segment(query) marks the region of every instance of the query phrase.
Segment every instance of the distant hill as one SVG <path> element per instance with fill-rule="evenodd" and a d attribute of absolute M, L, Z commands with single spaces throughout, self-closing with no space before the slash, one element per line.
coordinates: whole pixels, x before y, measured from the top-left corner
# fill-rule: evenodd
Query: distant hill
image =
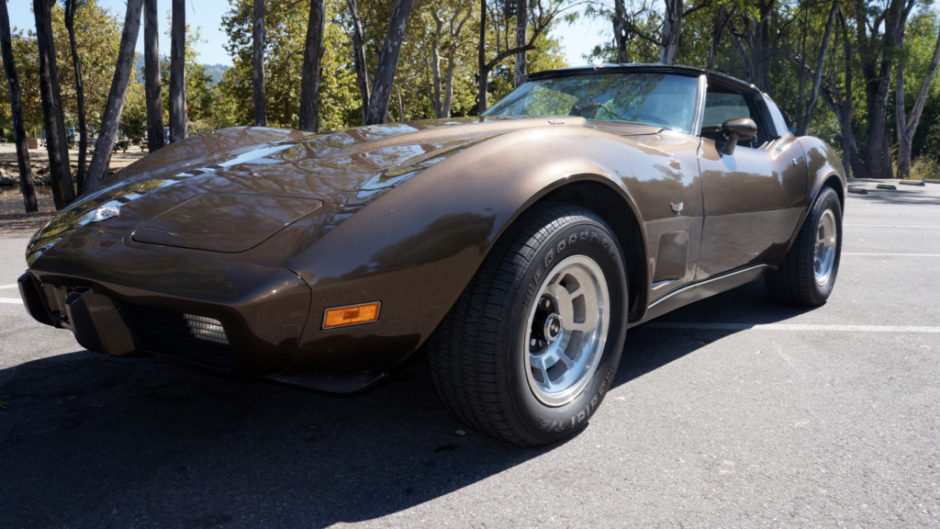
<path fill-rule="evenodd" d="M 223 75 L 225 71 L 229 69 L 232 66 L 221 64 L 204 64 L 207 74 L 209 74 L 212 79 L 213 84 L 217 83 L 221 80 Z"/>
<path fill-rule="evenodd" d="M 218 83 L 222 78 L 224 72 L 232 66 L 221 64 L 204 64 L 207 74 L 212 78 L 212 84 Z M 142 54 L 138 54 L 136 57 L 135 66 L 138 73 L 137 77 L 138 81 L 143 82 L 144 78 L 144 58 Z"/>

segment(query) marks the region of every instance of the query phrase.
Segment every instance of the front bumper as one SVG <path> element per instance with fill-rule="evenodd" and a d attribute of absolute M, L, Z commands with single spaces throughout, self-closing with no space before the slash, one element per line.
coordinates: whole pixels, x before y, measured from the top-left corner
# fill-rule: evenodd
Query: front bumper
<path fill-rule="evenodd" d="M 310 289 L 299 277 L 285 270 L 276 270 L 259 285 L 230 300 L 187 298 L 146 291 L 87 278 L 33 269 L 23 274 L 18 281 L 21 296 L 29 313 L 39 322 L 71 330 L 80 344 L 89 350 L 119 356 L 141 354 L 159 354 L 177 357 L 219 370 L 265 375 L 281 373 L 289 366 L 298 349 L 310 304 Z"/>

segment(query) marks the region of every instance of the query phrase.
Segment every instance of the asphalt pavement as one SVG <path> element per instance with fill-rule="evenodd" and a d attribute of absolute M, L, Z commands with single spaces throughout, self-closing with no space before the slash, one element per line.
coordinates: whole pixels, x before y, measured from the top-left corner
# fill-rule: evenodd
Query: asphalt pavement
<path fill-rule="evenodd" d="M 586 430 L 569 441 L 537 450 L 513 447 L 468 430 L 448 416 L 436 399 L 423 361 L 414 361 L 378 389 L 354 397 L 335 397 L 265 381 L 225 378 L 162 358 L 118 359 L 84 351 L 67 332 L 34 323 L 19 302 L 14 282 L 25 267 L 22 254 L 29 236 L 0 236 L 0 527 L 7 529 L 49 527 L 128 528 L 424 527 L 433 528 L 668 528 L 940 528 L 940 184 L 884 190 L 860 182 L 870 193 L 848 195 L 842 263 L 834 293 L 827 304 L 814 310 L 797 310 L 768 303 L 763 285 L 758 282 L 693 305 L 628 332 L 626 352 L 613 388 Z"/>

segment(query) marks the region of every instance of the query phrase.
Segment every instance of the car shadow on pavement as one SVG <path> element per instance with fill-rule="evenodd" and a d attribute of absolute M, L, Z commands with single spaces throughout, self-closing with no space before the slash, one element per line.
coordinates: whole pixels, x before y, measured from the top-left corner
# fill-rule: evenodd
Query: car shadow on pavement
<path fill-rule="evenodd" d="M 321 527 L 340 522 L 354 522 L 389 515 L 450 493 L 558 448 L 522 449 L 469 431 L 448 416 L 436 398 L 423 360 L 414 361 L 378 389 L 352 397 L 336 397 L 264 381 L 235 379 L 204 372 L 162 358 L 122 359 L 81 351 L 38 360 L 0 371 L 0 527 L 247 527 L 290 526 Z M 686 334 L 672 330 L 639 327 L 629 332 L 627 352 L 616 381 L 619 385 L 699 349 L 712 335 L 716 339 L 733 331 Z M 794 312 L 767 304 L 761 286 L 747 286 L 669 315 L 670 321 L 735 321 L 746 315 L 754 322 L 778 321 Z"/>
<path fill-rule="evenodd" d="M 763 282 L 759 280 L 689 305 L 643 325 L 628 330 L 624 356 L 613 385 L 619 386 L 725 337 L 757 324 L 768 324 L 785 320 L 814 309 L 777 304 L 771 299 Z M 731 324 L 709 328 L 709 324 Z M 687 323 L 695 324 L 688 327 L 683 327 Z"/>

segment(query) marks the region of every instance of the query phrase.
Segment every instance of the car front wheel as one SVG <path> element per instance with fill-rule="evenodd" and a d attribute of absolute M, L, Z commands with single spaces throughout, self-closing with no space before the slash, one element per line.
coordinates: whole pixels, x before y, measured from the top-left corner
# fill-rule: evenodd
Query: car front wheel
<path fill-rule="evenodd" d="M 608 390 L 620 360 L 626 329 L 627 280 L 622 252 L 610 228 L 593 213 L 582 208 L 560 205 L 540 205 L 527 215 L 497 243 L 458 302 L 429 341 L 429 358 L 435 386 L 444 404 L 459 420 L 481 431 L 521 445 L 542 445 L 571 435 L 584 427 Z"/>

